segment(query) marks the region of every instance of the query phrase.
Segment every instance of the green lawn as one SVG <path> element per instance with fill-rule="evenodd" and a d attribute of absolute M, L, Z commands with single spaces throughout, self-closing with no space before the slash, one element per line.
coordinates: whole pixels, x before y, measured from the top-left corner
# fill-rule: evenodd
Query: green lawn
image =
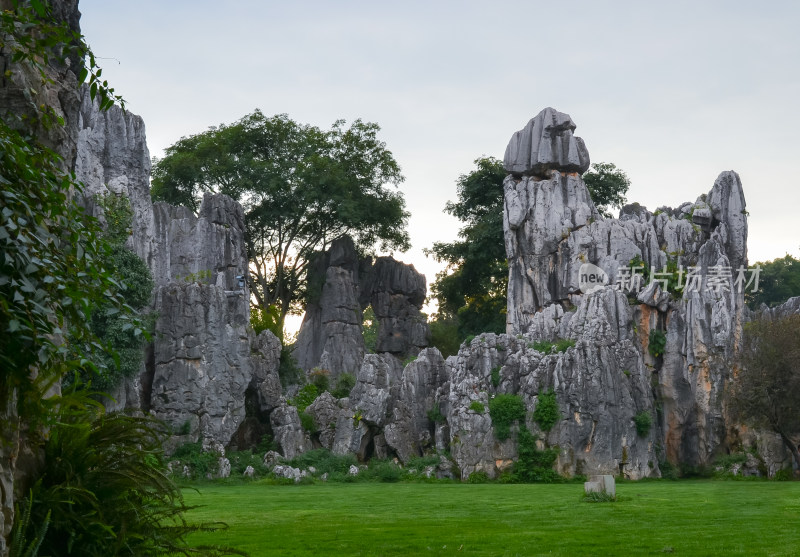
<path fill-rule="evenodd" d="M 183 490 L 188 505 L 205 505 L 189 514 L 192 521 L 224 520 L 231 526 L 226 532 L 195 534 L 192 542 L 226 544 L 248 551 L 253 557 L 271 555 L 291 556 L 308 555 L 485 555 L 489 556 L 568 555 L 637 555 L 671 553 L 675 555 L 800 555 L 800 482 L 665 481 L 618 484 L 618 494 L 624 499 L 615 503 L 587 503 L 580 501 L 583 486 L 576 484 L 545 485 L 455 484 L 342 484 L 283 486 L 261 484 L 200 486 L 199 491 Z"/>

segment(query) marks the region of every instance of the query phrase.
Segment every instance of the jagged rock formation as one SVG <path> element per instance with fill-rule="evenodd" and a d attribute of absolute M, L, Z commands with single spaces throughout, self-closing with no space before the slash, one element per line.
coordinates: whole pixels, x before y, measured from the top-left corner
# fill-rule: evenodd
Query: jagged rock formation
<path fill-rule="evenodd" d="M 94 203 L 93 196 L 111 193 L 129 198 L 134 215 L 132 233 L 126 245 L 152 268 L 154 225 L 149 183 L 151 166 L 149 151 L 146 143 L 145 126 L 141 117 L 115 106 L 106 111 L 99 111 L 99 100 L 91 101 L 88 88 L 85 84 L 81 89 L 81 98 L 78 122 L 77 153 L 75 164 L 76 178 L 86 186 L 84 193 L 86 201 L 94 215 L 103 219 L 103 209 Z"/>
<path fill-rule="evenodd" d="M 307 304 L 302 327 L 299 332 L 294 354 L 299 366 L 307 371 L 317 366 L 328 371 L 334 379 L 342 373 L 354 373 L 360 366 L 365 353 L 361 324 L 361 313 L 359 280 L 361 276 L 359 259 L 351 238 L 345 236 L 334 241 L 329 250 L 317 256 L 309 265 L 308 280 L 311 287 L 319 291 L 318 301 Z"/>
<path fill-rule="evenodd" d="M 379 257 L 370 270 L 369 277 L 369 299 L 379 324 L 376 352 L 386 352 L 403 357 L 410 355 L 415 355 L 430 342 L 430 334 L 427 321 L 420 312 L 427 293 L 425 277 L 416 271 L 412 265 L 407 265 L 397 261 L 390 257 Z"/>
<path fill-rule="evenodd" d="M 530 120 L 524 128 L 513 135 L 504 155 L 504 168 L 516 176 L 524 175 L 546 177 L 552 169 L 568 173 L 577 172 L 583 174 L 590 166 L 589 154 L 582 139 L 573 135 L 576 126 L 569 115 L 557 111 L 551 108 L 546 108 Z"/>
<path fill-rule="evenodd" d="M 684 267 L 695 267 L 699 288 L 686 288 L 676 297 L 653 285 L 638 294 L 639 307 L 621 312 L 627 321 L 625 339 L 632 339 L 631 330 L 638 331 L 634 342 L 640 356 L 627 350 L 631 376 L 651 366 L 663 407 L 660 423 L 664 454 L 673 464 L 706 465 L 717 451 L 724 449 L 726 433 L 724 387 L 731 379 L 731 363 L 741 332 L 744 304 L 742 291 L 736 288 L 737 270 L 746 268 L 747 225 L 744 196 L 739 178 L 734 172 L 722 172 L 709 193 L 676 209 L 662 208 L 654 214 L 637 205 L 625 207 L 619 220 L 599 218 L 573 158 L 552 156 L 552 142 L 540 141 L 545 153 L 537 154 L 535 141 L 530 142 L 530 161 L 542 161 L 539 169 L 520 166 L 517 153 L 524 138 L 535 130 L 565 130 L 559 153 L 572 152 L 563 145 L 570 141 L 574 125 L 566 115 L 556 116 L 548 109 L 539 114 L 526 129 L 513 137 L 507 153 L 506 168 L 512 173 L 506 180 L 504 222 L 510 268 L 508 318 L 508 334 L 522 333 L 533 338 L 552 337 L 555 329 L 543 330 L 540 323 L 554 312 L 569 322 L 566 337 L 586 341 L 586 331 L 569 336 L 574 321 L 597 296 L 583 296 L 579 286 L 581 264 L 592 263 L 607 272 L 613 284 L 636 256 L 651 269 L 659 272 L 670 260 Z M 653 358 L 648 352 L 650 330 L 662 331 L 667 337 L 664 357 Z M 652 409 L 653 397 L 645 390 L 634 407 Z M 590 374 L 590 367 L 575 370 L 584 376 Z M 616 340 L 612 345 L 618 353 L 621 344 Z M 605 389 L 618 389 L 612 382 Z"/>
<path fill-rule="evenodd" d="M 172 425 L 177 430 L 188 422 L 190 432 L 197 432 L 205 447 L 213 447 L 219 444 L 227 444 L 245 417 L 244 396 L 251 379 L 249 342 L 247 330 L 247 303 L 239 293 L 228 297 L 224 290 L 215 286 L 196 283 L 186 284 L 174 283 L 157 289 L 156 303 L 159 313 L 155 337 L 155 363 L 150 395 L 150 410 L 157 417 Z"/>
<path fill-rule="evenodd" d="M 333 379 L 344 373 L 355 373 L 360 367 L 366 351 L 361 326 L 363 310 L 371 304 L 379 325 L 375 352 L 392 354 L 400 358 L 415 355 L 428 344 L 430 335 L 426 320 L 420 311 L 426 295 L 425 278 L 410 265 L 403 264 L 390 257 L 379 257 L 374 263 L 368 258 L 359 258 L 352 239 L 346 236 L 334 241 L 329 250 L 320 254 L 312 261 L 309 271 L 309 286 L 320 292 L 307 306 L 294 353 L 300 367 L 307 371 L 317 367 L 327 370 Z"/>

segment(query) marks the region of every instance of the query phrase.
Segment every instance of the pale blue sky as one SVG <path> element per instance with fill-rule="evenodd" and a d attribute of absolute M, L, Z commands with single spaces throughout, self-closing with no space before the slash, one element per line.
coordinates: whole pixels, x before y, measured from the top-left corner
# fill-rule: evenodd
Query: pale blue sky
<path fill-rule="evenodd" d="M 102 60 L 104 75 L 127 100 L 130 110 L 144 117 L 151 154 L 158 156 L 177 139 L 223 122 L 229 124 L 257 107 L 267 114 L 287 113 L 297 121 L 328 128 L 338 118 L 373 120 L 382 126 L 381 136 L 402 166 L 406 181 L 401 186 L 412 214 L 409 225 L 413 250 L 395 257 L 414 264 L 431 281 L 440 267 L 421 253 L 436 240 L 452 240 L 459 223 L 441 212 L 446 201 L 455 198 L 455 180 L 480 154 L 501 157 L 512 134 L 547 105 L 570 114 L 594 161 L 614 162 L 633 180 L 628 198 L 654 209 L 660 205 L 676 206 L 709 190 L 720 171 L 734 169 L 742 176 L 750 216 L 750 262 L 800 253 L 797 213 L 800 208 L 798 169 L 800 114 L 800 3 L 794 2 L 516 2 L 249 2 L 80 0 L 83 33 Z"/>

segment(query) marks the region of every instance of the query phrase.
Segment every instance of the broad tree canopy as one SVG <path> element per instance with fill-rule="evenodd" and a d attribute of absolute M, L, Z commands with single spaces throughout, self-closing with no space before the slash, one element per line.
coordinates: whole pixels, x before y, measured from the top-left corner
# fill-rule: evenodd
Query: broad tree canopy
<path fill-rule="evenodd" d="M 380 129 L 377 124 L 357 120 L 346 128 L 343 120 L 336 121 L 329 131 L 297 123 L 284 114 L 268 117 L 258 110 L 235 123 L 211 128 L 207 131 L 181 140 L 166 150 L 165 157 L 154 164 L 152 186 L 153 199 L 196 208 L 199 195 L 207 190 L 224 193 L 243 203 L 246 212 L 248 249 L 252 273 L 250 284 L 258 304 L 264 309 L 271 305 L 278 306 L 281 324 L 289 311 L 298 311 L 306 293 L 306 268 L 312 253 L 325 249 L 338 237 L 348 233 L 363 252 L 370 252 L 376 245 L 383 249 L 409 249 L 409 238 L 406 229 L 408 215 L 402 193 L 386 187 L 403 181 L 399 166 L 377 134 Z"/>

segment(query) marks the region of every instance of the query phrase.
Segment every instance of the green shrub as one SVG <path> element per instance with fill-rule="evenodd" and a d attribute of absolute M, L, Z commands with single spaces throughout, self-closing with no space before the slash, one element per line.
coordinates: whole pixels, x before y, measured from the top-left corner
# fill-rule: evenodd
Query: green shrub
<path fill-rule="evenodd" d="M 440 460 L 440 456 L 435 454 L 433 455 L 429 455 L 418 457 L 414 457 L 409 460 L 406 466 L 407 469 L 415 469 L 422 470 L 429 466 L 435 466 L 439 464 Z"/>
<path fill-rule="evenodd" d="M 637 413 L 634 417 L 634 422 L 636 430 L 638 436 L 642 437 L 646 437 L 649 433 L 652 425 L 652 417 L 649 411 L 644 410 Z"/>
<path fill-rule="evenodd" d="M 445 421 L 446 417 L 441 413 L 439 405 L 435 404 L 433 408 L 427 412 L 427 416 L 430 421 L 436 423 L 440 423 Z"/>
<path fill-rule="evenodd" d="M 291 348 L 287 346 L 283 346 L 281 350 L 279 369 L 278 370 L 281 384 L 284 389 L 290 385 L 296 385 L 302 382 L 304 374 L 303 370 L 299 367 L 291 352 Z"/>
<path fill-rule="evenodd" d="M 302 414 L 309 405 L 314 402 L 318 395 L 319 394 L 316 386 L 312 384 L 306 384 L 301 388 L 293 398 L 288 401 L 289 403 L 297 408 L 298 412 Z"/>
<path fill-rule="evenodd" d="M 467 483 L 472 484 L 479 484 L 488 483 L 490 480 L 487 473 L 482 470 L 473 472 L 468 476 Z"/>
<path fill-rule="evenodd" d="M 604 492 L 591 492 L 586 494 L 582 497 L 582 501 L 590 503 L 600 503 L 617 502 L 617 497 L 608 493 Z"/>
<path fill-rule="evenodd" d="M 356 382 L 356 378 L 353 374 L 347 373 L 342 373 L 337 380 L 336 386 L 334 390 L 331 394 L 337 398 L 344 398 L 349 397 L 350 393 Z"/>
<path fill-rule="evenodd" d="M 500 394 L 489 400 L 489 410 L 493 423 L 497 440 L 506 440 L 510 435 L 510 426 L 515 421 L 524 420 L 526 412 L 526 407 L 521 397 L 517 395 L 507 394 Z"/>
<path fill-rule="evenodd" d="M 663 355 L 666 343 L 666 336 L 664 332 L 657 329 L 650 330 L 648 349 L 650 355 L 657 358 Z"/>
<path fill-rule="evenodd" d="M 533 482 L 553 482 L 561 479 L 553 469 L 553 465 L 558 455 L 558 450 L 554 448 L 547 448 L 543 450 L 539 450 L 536 445 L 537 437 L 530 432 L 524 425 L 519 431 L 518 438 L 519 456 L 513 467 L 513 477 L 515 481 L 524 483 Z"/>
<path fill-rule="evenodd" d="M 10 545 L 15 546 L 17 540 L 32 540 L 41 535 L 39 553 L 43 555 L 79 555 L 84 556 L 189 554 L 185 536 L 200 529 L 218 529 L 219 525 L 191 526 L 184 521 L 183 513 L 189 509 L 183 502 L 180 490 L 164 473 L 162 448 L 167 432 L 162 424 L 151 418 L 106 413 L 103 407 L 85 396 L 81 398 L 71 393 L 62 399 L 44 445 L 41 475 L 32 488 L 30 498 L 21 504 L 20 516 L 27 517 L 28 528 L 19 527 Z M 219 555 L 224 551 L 212 552 L 195 551 L 191 554 Z M 49 524 L 43 533 L 41 524 Z"/>
<path fill-rule="evenodd" d="M 774 476 L 774 480 L 779 481 L 793 481 L 794 477 L 793 471 L 791 467 L 787 467 L 777 471 Z"/>
<path fill-rule="evenodd" d="M 479 401 L 472 401 L 469 407 L 469 409 L 475 412 L 479 413 L 483 413 L 485 410 L 484 404 Z"/>
<path fill-rule="evenodd" d="M 543 431 L 550 431 L 559 420 L 561 418 L 555 392 L 552 390 L 539 394 L 537 404 L 533 414 L 533 418 Z"/>
<path fill-rule="evenodd" d="M 721 467 L 727 470 L 731 469 L 734 465 L 739 464 L 743 464 L 747 461 L 747 457 L 746 453 L 733 453 L 719 456 L 714 462 L 715 467 Z"/>
<path fill-rule="evenodd" d="M 576 341 L 572 339 L 559 339 L 555 341 L 541 340 L 529 344 L 528 347 L 544 354 L 562 353 L 575 346 Z"/>
<path fill-rule="evenodd" d="M 299 415 L 302 427 L 302 428 L 310 433 L 317 433 L 317 428 L 312 416 L 305 412 L 301 412 Z"/>
<path fill-rule="evenodd" d="M 680 479 L 680 473 L 678 468 L 677 468 L 668 461 L 664 460 L 659 462 L 659 468 L 661 472 L 661 476 L 663 479 L 676 480 Z"/>
<path fill-rule="evenodd" d="M 245 470 L 248 466 L 252 467 L 258 476 L 265 476 L 270 472 L 263 463 L 263 453 L 259 452 L 255 452 L 247 451 L 231 451 L 226 454 L 231 466 L 231 477 L 242 478 Z"/>
<path fill-rule="evenodd" d="M 270 435 L 265 434 L 261 438 L 257 446 L 253 450 L 254 454 L 262 456 L 268 452 L 273 451 L 277 449 L 276 445 L 274 441 Z"/>
<path fill-rule="evenodd" d="M 330 371 L 316 367 L 311 370 L 309 374 L 309 382 L 316 387 L 319 394 L 329 390 L 330 382 Z"/>
<path fill-rule="evenodd" d="M 370 464 L 367 475 L 381 482 L 390 483 L 398 482 L 403 477 L 403 470 L 391 460 L 372 461 Z"/>
<path fill-rule="evenodd" d="M 280 340 L 282 340 L 282 332 L 280 320 L 280 308 L 274 304 L 269 305 L 265 308 L 260 307 L 253 304 L 250 309 L 250 324 L 254 331 L 257 335 L 266 330 L 270 331 Z"/>
<path fill-rule="evenodd" d="M 193 478 L 205 478 L 206 474 L 215 472 L 217 470 L 219 455 L 215 452 L 208 452 L 203 450 L 201 441 L 194 443 L 187 443 L 177 447 L 170 459 L 178 460 L 183 464 L 188 466 Z"/>
<path fill-rule="evenodd" d="M 322 448 L 309 451 L 297 456 L 289 462 L 290 465 L 301 469 L 307 469 L 311 466 L 317 469 L 317 474 L 327 473 L 331 475 L 337 474 L 342 475 L 348 475 L 350 466 L 359 464 L 354 454 L 339 455 L 333 454 L 330 450 Z"/>
<path fill-rule="evenodd" d="M 491 380 L 493 387 L 497 388 L 499 386 L 501 378 L 500 375 L 500 371 L 501 367 L 496 367 L 491 370 Z"/>
<path fill-rule="evenodd" d="M 462 344 L 464 344 L 467 346 L 469 346 L 476 336 L 477 335 L 472 334 L 470 335 L 468 335 L 464 340 Z"/>

